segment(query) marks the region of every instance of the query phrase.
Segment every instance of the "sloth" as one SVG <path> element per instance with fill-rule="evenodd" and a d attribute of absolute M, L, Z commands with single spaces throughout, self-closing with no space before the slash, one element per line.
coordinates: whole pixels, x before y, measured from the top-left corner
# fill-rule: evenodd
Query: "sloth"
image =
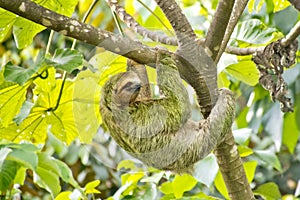
<path fill-rule="evenodd" d="M 104 85 L 100 102 L 100 110 L 103 120 L 103 125 L 115 141 L 132 156 L 140 160 L 145 164 L 163 170 L 168 170 L 178 173 L 192 173 L 194 164 L 212 152 L 216 146 L 222 142 L 226 133 L 230 131 L 233 122 L 235 109 L 233 94 L 228 89 L 220 89 L 218 99 L 208 118 L 197 121 L 192 120 L 191 115 L 191 106 L 187 90 L 183 84 L 174 59 L 165 51 L 159 50 L 156 65 L 157 79 L 160 95 L 159 97 L 152 97 L 149 87 L 147 75 L 145 76 L 146 70 L 141 70 L 137 68 L 131 63 L 128 71 L 114 75 Z"/>

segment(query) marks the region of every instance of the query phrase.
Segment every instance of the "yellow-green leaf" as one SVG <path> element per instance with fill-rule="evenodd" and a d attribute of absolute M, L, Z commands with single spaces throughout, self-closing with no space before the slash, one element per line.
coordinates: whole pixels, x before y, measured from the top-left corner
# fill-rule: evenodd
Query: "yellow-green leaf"
<path fill-rule="evenodd" d="M 284 115 L 283 132 L 283 136 L 282 142 L 287 146 L 290 153 L 293 154 L 294 152 L 294 150 L 298 140 L 300 132 L 297 126 L 296 119 L 296 112 L 292 113 L 287 113 Z"/>
<path fill-rule="evenodd" d="M 29 80 L 27 83 L 22 86 L 17 85 L 17 84 L 4 88 L 0 90 L 0 122 L 3 127 L 7 127 L 12 121 L 19 111 L 22 105 L 26 98 L 26 91 L 29 86 L 31 83 Z M 1 138 L 3 136 L 1 135 L 0 135 Z"/>
<path fill-rule="evenodd" d="M 85 193 L 88 194 L 99 193 L 97 194 L 101 193 L 99 190 L 95 189 L 100 183 L 100 180 L 96 180 L 91 182 L 90 182 L 86 184 L 85 189 Z"/>
<path fill-rule="evenodd" d="M 273 0 L 274 8 L 273 12 L 277 12 L 282 10 L 289 6 L 290 6 L 290 2 L 287 0 Z"/>
<path fill-rule="evenodd" d="M 174 195 L 177 199 L 178 198 L 182 197 L 184 192 L 191 190 L 197 184 L 197 180 L 190 175 L 188 174 L 184 174 L 182 175 L 176 175 L 174 181 L 172 183 L 174 191 Z"/>
<path fill-rule="evenodd" d="M 253 61 L 248 60 L 246 61 L 241 61 L 235 64 L 230 65 L 224 70 L 235 78 L 246 83 L 247 84 L 253 86 L 257 84 L 258 82 L 259 77 L 259 73 Z"/>
<path fill-rule="evenodd" d="M 254 177 L 256 168 L 257 166 L 257 161 L 247 161 L 249 162 L 244 162 L 243 164 L 245 171 L 248 182 L 249 183 L 251 183 Z"/>
<path fill-rule="evenodd" d="M 56 200 L 68 200 L 71 198 L 68 196 L 71 196 L 69 195 L 73 193 L 70 191 L 64 191 L 66 192 L 62 192 L 57 195 L 55 199 Z"/>

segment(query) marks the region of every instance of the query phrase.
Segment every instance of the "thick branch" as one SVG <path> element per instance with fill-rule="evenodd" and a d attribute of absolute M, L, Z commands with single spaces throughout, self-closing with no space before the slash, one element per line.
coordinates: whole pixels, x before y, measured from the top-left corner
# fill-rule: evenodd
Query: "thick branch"
<path fill-rule="evenodd" d="M 122 6 L 118 5 L 118 2 L 116 1 L 110 0 L 106 0 L 111 8 L 113 9 L 113 11 L 117 13 L 117 14 L 124 23 L 126 23 L 127 26 L 142 36 L 150 38 L 151 40 L 165 44 L 177 46 L 177 39 L 173 37 L 170 37 L 165 34 L 162 34 L 157 32 L 151 31 L 141 26 L 132 16 L 128 14 Z"/>
<path fill-rule="evenodd" d="M 105 48 L 107 50 L 115 53 L 132 59 L 140 63 L 154 64 L 156 61 L 156 56 L 154 51 L 148 47 L 138 42 L 133 41 L 127 38 L 123 38 L 122 36 L 116 35 L 110 32 L 94 28 L 93 26 L 82 23 L 75 19 L 70 18 L 56 13 L 37 4 L 29 0 L 17 1 L 19 0 L 0 0 L 0 7 L 1 7 L 18 15 L 39 24 L 65 35 L 93 45 Z"/>
<path fill-rule="evenodd" d="M 239 19 L 239 18 L 243 12 L 248 2 L 248 0 L 236 0 L 234 4 L 233 10 L 231 14 L 230 18 L 226 31 L 225 37 L 224 37 L 219 51 L 217 56 L 215 60 L 216 64 L 218 62 L 226 47 L 233 31 Z"/>
<path fill-rule="evenodd" d="M 215 60 L 218 54 L 227 26 L 230 16 L 235 0 L 220 0 L 218 4 L 217 9 L 212 22 L 209 29 L 206 37 L 205 46 L 209 48 L 212 53 L 211 57 L 214 61 Z"/>
<path fill-rule="evenodd" d="M 300 10 L 300 1 L 298 0 L 288 0 L 299 12 Z"/>
<path fill-rule="evenodd" d="M 216 67 L 212 59 L 208 56 L 204 50 L 198 42 L 195 34 L 191 26 L 186 17 L 177 3 L 173 0 L 155 0 L 164 13 L 170 22 L 176 34 L 178 41 L 179 47 L 176 52 L 177 58 L 177 62 L 181 62 L 185 67 L 184 70 L 179 68 L 180 73 L 187 79 L 190 85 L 192 85 L 196 92 L 201 110 L 202 113 L 205 118 L 208 116 L 212 108 L 215 104 L 217 100 L 217 83 L 216 79 L 217 75 L 216 71 Z"/>

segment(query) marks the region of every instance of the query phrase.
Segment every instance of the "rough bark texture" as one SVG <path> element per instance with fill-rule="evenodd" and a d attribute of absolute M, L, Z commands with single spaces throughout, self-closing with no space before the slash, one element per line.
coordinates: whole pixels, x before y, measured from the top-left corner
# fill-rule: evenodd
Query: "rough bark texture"
<path fill-rule="evenodd" d="M 219 166 L 228 191 L 229 196 L 231 200 L 253 200 L 255 199 L 246 177 L 242 161 L 240 157 L 231 131 L 229 131 L 225 137 L 225 141 L 218 146 L 215 151 L 215 155 L 216 155 Z"/>

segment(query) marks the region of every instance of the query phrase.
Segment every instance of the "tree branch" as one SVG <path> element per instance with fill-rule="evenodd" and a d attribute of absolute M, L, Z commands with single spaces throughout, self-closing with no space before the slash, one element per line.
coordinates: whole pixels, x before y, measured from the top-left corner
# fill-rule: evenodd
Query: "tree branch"
<path fill-rule="evenodd" d="M 207 55 L 205 51 L 197 41 L 197 37 L 192 28 L 185 15 L 183 14 L 181 9 L 175 0 L 155 0 L 166 16 L 171 24 L 176 34 L 178 41 L 179 46 L 176 52 L 177 57 L 175 62 L 181 62 L 185 66 L 184 70 L 179 69 L 180 73 L 187 79 L 189 84 L 195 89 L 202 114 L 206 118 L 208 117 L 210 112 L 212 108 L 215 104 L 217 100 L 217 88 L 218 90 L 216 78 L 217 76 L 216 67 L 212 59 Z"/>
<path fill-rule="evenodd" d="M 117 13 L 117 14 L 124 23 L 130 28 L 137 33 L 144 37 L 147 37 L 154 41 L 170 45 L 177 46 L 177 39 L 173 37 L 170 37 L 165 34 L 162 34 L 157 32 L 151 31 L 141 26 L 132 16 L 128 14 L 122 6 L 118 5 L 118 2 L 116 1 L 110 0 L 106 0 L 111 8 L 113 9 L 113 11 Z"/>
<path fill-rule="evenodd" d="M 300 1 L 298 0 L 288 0 L 299 12 L 300 10 Z"/>
<path fill-rule="evenodd" d="M 80 21 L 61 15 L 43 7 L 29 0 L 17 1 L 19 0 L 0 0 L 0 7 L 12 12 L 20 16 L 58 32 L 66 36 L 68 36 L 93 45 L 105 48 L 107 50 L 115 53 L 132 59 L 140 63 L 154 65 L 156 61 L 156 55 L 154 50 L 140 43 L 118 35 L 114 34 L 110 32 L 98 29 L 90 25 L 82 23 Z"/>
<path fill-rule="evenodd" d="M 239 19 L 239 18 L 243 12 L 248 2 L 248 0 L 236 0 L 234 4 L 233 10 L 231 14 L 230 18 L 226 31 L 225 37 L 224 37 L 219 51 L 217 56 L 215 60 L 216 64 L 218 62 L 226 47 L 234 29 Z"/>
<path fill-rule="evenodd" d="M 209 48 L 212 53 L 211 57 L 214 61 L 215 60 L 217 56 L 220 49 L 223 38 L 224 37 L 228 22 L 230 18 L 230 15 L 232 11 L 232 8 L 234 4 L 235 0 L 220 0 L 218 4 L 217 9 L 212 22 L 209 28 L 206 38 L 205 42 L 205 46 Z"/>
<path fill-rule="evenodd" d="M 281 40 L 281 44 L 285 47 L 291 44 L 300 34 L 300 21 L 297 22 L 297 23 L 290 31 L 286 36 L 286 37 Z"/>

